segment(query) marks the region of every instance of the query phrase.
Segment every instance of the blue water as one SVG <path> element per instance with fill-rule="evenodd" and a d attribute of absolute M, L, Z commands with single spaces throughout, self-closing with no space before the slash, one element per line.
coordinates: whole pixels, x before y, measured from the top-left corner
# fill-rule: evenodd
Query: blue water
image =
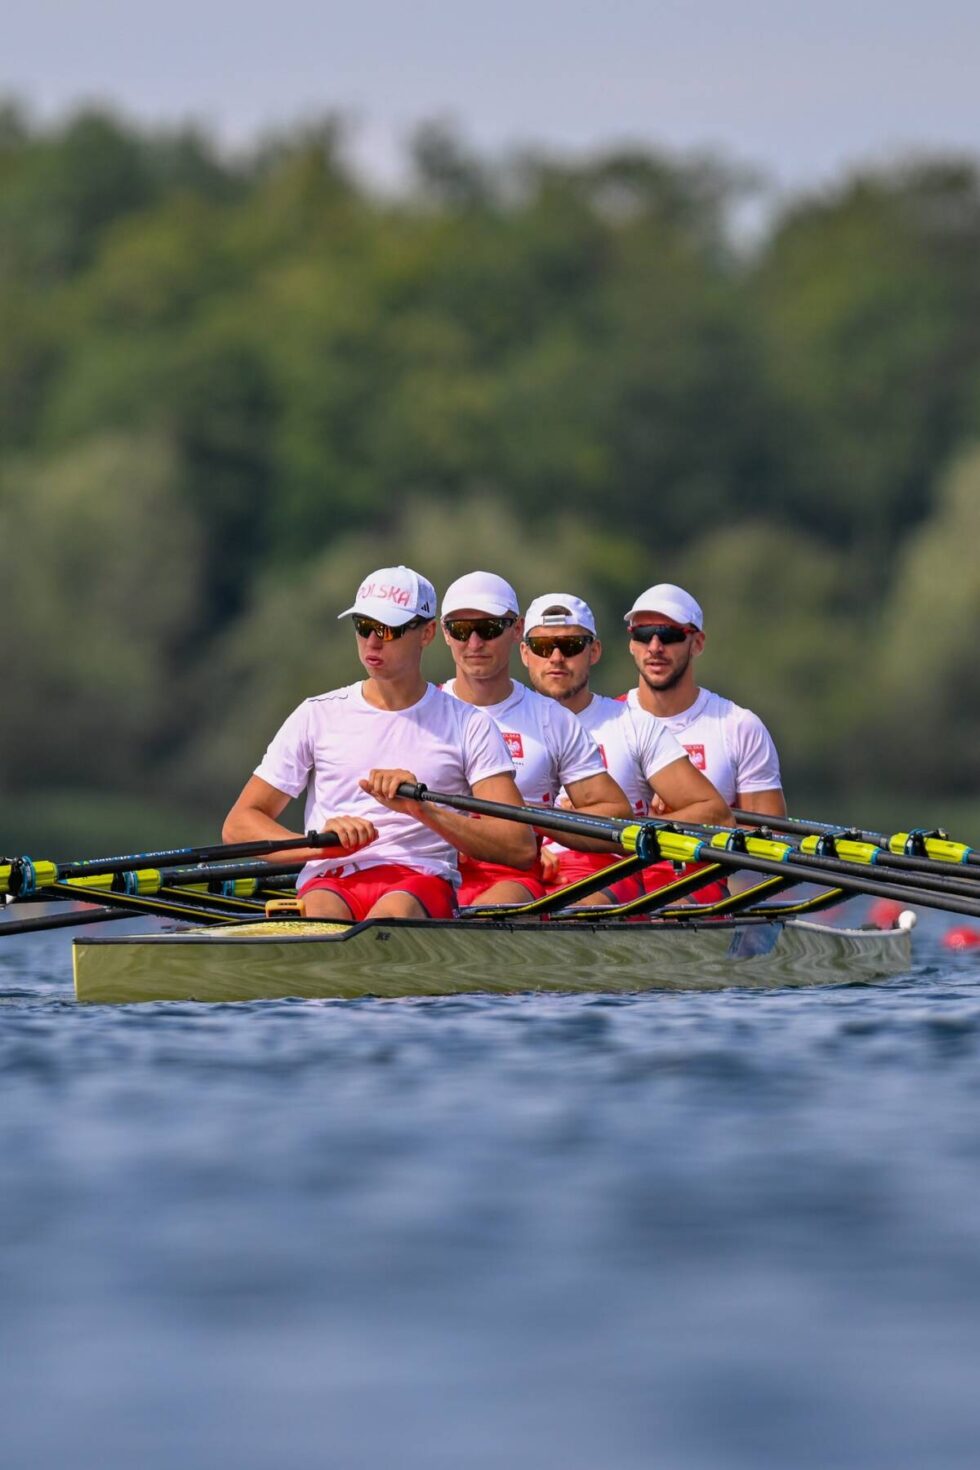
<path fill-rule="evenodd" d="M 926 920 L 910 974 L 877 986 L 766 993 L 275 1003 L 213 1007 L 78 1008 L 71 999 L 69 935 L 0 938 L 0 1449 L 4 1466 L 77 1470 L 195 1470 L 199 1467 L 469 1470 L 555 1466 L 567 1470 L 845 1470 L 976 1470 L 980 1451 L 980 955 L 949 955 Z"/>

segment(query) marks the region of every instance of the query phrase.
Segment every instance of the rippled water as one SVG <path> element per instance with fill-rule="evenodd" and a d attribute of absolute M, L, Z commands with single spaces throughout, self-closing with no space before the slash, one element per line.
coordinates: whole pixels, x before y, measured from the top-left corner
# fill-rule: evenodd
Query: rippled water
<path fill-rule="evenodd" d="M 873 988 L 622 997 L 533 997 L 80 1008 L 71 1001 L 68 935 L 0 938 L 0 1341 L 0 1439 L 4 1465 L 75 1470 L 174 1467 L 419 1467 L 703 1470 L 976 1467 L 980 1455 L 980 955 L 948 955 L 930 921 L 919 928 L 914 972 Z"/>

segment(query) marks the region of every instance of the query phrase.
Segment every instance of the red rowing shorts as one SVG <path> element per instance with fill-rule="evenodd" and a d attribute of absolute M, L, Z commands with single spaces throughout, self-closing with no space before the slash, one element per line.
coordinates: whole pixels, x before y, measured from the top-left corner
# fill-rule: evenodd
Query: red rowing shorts
<path fill-rule="evenodd" d="M 662 862 L 646 866 L 639 874 L 644 892 L 651 893 L 696 870 L 696 865 L 686 865 L 682 872 L 678 872 L 672 862 Z M 725 880 L 717 880 L 706 883 L 704 887 L 677 901 L 703 904 L 712 903 L 728 897 L 729 892 Z"/>
<path fill-rule="evenodd" d="M 457 894 L 458 903 L 463 907 L 475 904 L 490 887 L 499 882 L 508 881 L 521 884 L 530 899 L 544 897 L 546 890 L 539 862 L 527 869 L 520 869 L 509 866 L 476 860 L 460 854 L 460 873 L 462 882 Z"/>
<path fill-rule="evenodd" d="M 456 896 L 452 885 L 448 880 L 398 864 L 382 864 L 341 876 L 326 873 L 313 878 L 297 891 L 301 897 L 317 889 L 337 894 L 348 907 L 355 921 L 365 920 L 374 905 L 387 894 L 394 892 L 406 893 L 417 899 L 428 917 L 444 919 L 454 917 L 456 910 Z"/>
<path fill-rule="evenodd" d="M 572 883 L 624 861 L 620 855 L 592 853 L 582 851 L 564 850 L 558 854 L 559 868 L 557 881 L 548 885 L 548 892 L 553 893 Z M 637 873 L 610 883 L 609 887 L 599 890 L 616 903 L 627 902 L 638 897 L 645 891 L 642 885 L 641 876 Z"/>

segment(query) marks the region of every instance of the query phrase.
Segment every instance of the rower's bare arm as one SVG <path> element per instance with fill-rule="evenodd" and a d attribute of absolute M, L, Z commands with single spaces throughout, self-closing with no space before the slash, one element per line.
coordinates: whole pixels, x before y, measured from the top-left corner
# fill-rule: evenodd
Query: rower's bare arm
<path fill-rule="evenodd" d="M 282 838 L 291 840 L 303 835 L 284 826 L 277 820 L 289 801 L 289 796 L 254 774 L 249 779 L 225 820 L 222 830 L 222 840 L 226 843 Z M 339 816 L 326 821 L 320 830 L 336 832 L 344 851 L 355 851 L 373 841 L 378 836 L 373 824 L 359 817 Z M 324 856 L 325 849 L 311 847 L 307 849 L 291 849 L 281 855 L 291 861 L 306 862 Z M 269 860 L 274 860 L 278 854 L 269 854 Z"/>
<path fill-rule="evenodd" d="M 537 851 L 536 840 L 531 826 L 499 818 L 481 816 L 477 821 L 468 815 L 429 803 L 422 803 L 398 797 L 395 792 L 402 783 L 416 784 L 416 777 L 407 770 L 373 770 L 360 783 L 362 788 L 388 809 L 409 815 L 438 833 L 459 850 L 471 857 L 524 869 L 534 865 Z M 512 775 L 501 773 L 473 784 L 473 794 L 481 799 L 521 807 L 523 803 Z"/>
<path fill-rule="evenodd" d="M 565 788 L 569 807 L 577 813 L 628 820 L 632 815 L 629 800 L 616 781 L 606 771 L 575 782 L 567 783 Z M 563 832 L 561 840 L 564 844 L 578 850 L 605 852 L 619 851 L 617 845 L 605 841 Z"/>
<path fill-rule="evenodd" d="M 784 817 L 789 814 L 782 787 L 762 791 L 740 792 L 736 794 L 735 805 L 740 809 L 767 816 Z"/>
<path fill-rule="evenodd" d="M 703 773 L 695 768 L 686 755 L 660 769 L 650 781 L 660 800 L 651 814 L 659 815 L 668 813 L 679 821 L 709 825 L 730 825 L 732 821 L 731 812 L 725 800 Z"/>
<path fill-rule="evenodd" d="M 477 821 L 464 818 L 457 829 L 459 837 L 451 838 L 460 850 L 479 860 L 495 862 L 522 869 L 530 868 L 536 863 L 538 848 L 533 826 L 501 818 L 490 818 L 483 816 Z M 524 804 L 514 777 L 507 772 L 475 782 L 472 793 L 480 799 L 520 807 Z M 462 814 L 447 812 L 447 816 L 458 817 Z"/>

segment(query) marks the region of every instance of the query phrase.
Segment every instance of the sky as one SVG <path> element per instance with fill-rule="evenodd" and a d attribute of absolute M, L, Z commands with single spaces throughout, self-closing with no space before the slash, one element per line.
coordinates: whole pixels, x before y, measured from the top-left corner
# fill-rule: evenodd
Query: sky
<path fill-rule="evenodd" d="M 261 7 L 241 0 L 32 0 L 6 11 L 0 51 L 0 93 L 17 97 L 40 119 L 55 117 L 83 101 L 108 101 L 128 116 L 158 124 L 197 120 L 229 146 L 247 145 L 256 135 L 339 110 L 352 121 L 351 155 L 377 183 L 398 183 L 411 130 L 424 120 L 450 121 L 479 152 L 497 154 L 526 145 L 574 155 L 626 142 L 683 154 L 710 151 L 732 162 L 761 169 L 777 189 L 791 192 L 825 185 L 856 164 L 885 162 L 912 150 L 968 152 L 980 158 L 980 7 L 975 0 L 935 0 L 903 9 L 893 0 L 824 0 L 804 6 L 789 0 L 608 0 L 582 8 L 567 0 L 273 0 Z"/>

